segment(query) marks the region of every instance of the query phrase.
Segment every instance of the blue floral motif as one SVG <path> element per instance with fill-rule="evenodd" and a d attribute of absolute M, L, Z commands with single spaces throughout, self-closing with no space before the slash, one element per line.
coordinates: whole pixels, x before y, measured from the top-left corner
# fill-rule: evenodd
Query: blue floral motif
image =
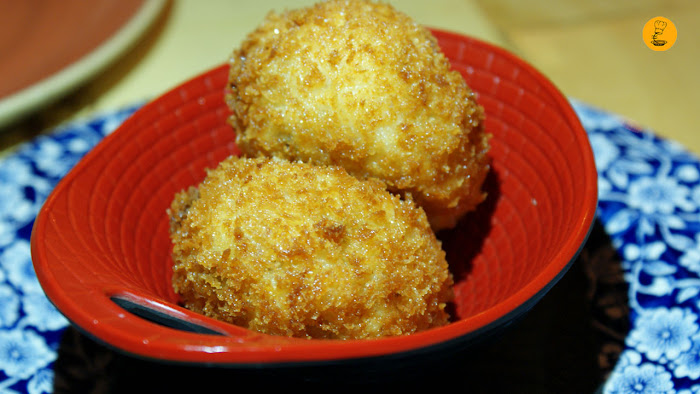
<path fill-rule="evenodd" d="M 622 118 L 601 111 L 576 101 L 572 102 L 590 138 L 599 175 L 599 201 L 597 214 L 622 258 L 622 265 L 629 288 L 628 294 L 632 328 L 626 339 L 626 347 L 610 378 L 603 387 L 604 393 L 630 393 L 663 392 L 700 393 L 700 386 L 696 383 L 700 377 L 700 239 L 700 161 L 676 142 L 659 138 L 649 131 L 632 126 Z"/>
<path fill-rule="evenodd" d="M 68 323 L 64 316 L 53 306 L 42 291 L 34 291 L 25 294 L 22 301 L 23 309 L 25 313 L 24 324 L 32 326 L 41 331 L 55 331 L 66 327 Z"/>
<path fill-rule="evenodd" d="M 26 379 L 55 359 L 56 355 L 47 344 L 43 337 L 33 331 L 27 330 L 15 330 L 13 331 L 0 332 L 0 369 L 11 379 Z"/>
<path fill-rule="evenodd" d="M 688 270 L 696 274 L 700 274 L 700 233 L 695 234 L 692 245 L 685 249 L 679 259 L 679 263 Z"/>
<path fill-rule="evenodd" d="M 69 323 L 50 302 L 41 289 L 32 266 L 30 247 L 30 239 L 33 222 L 41 206 L 59 180 L 77 163 L 79 159 L 136 110 L 135 106 L 86 121 L 68 125 L 20 146 L 13 152 L 0 159 L 0 254 L 0 392 L 27 393 L 38 394 L 52 392 L 54 374 L 52 368 L 61 333 Z"/>
<path fill-rule="evenodd" d="M 700 393 L 700 384 L 696 385 L 693 385 L 686 389 L 684 389 L 677 391 L 677 394 L 696 394 Z"/>
<path fill-rule="evenodd" d="M 17 239 L 15 243 L 4 249 L 0 254 L 0 266 L 5 272 L 10 283 L 17 288 L 21 289 L 23 292 L 36 291 L 40 289 L 38 281 L 36 281 L 36 277 L 31 259 L 29 241 L 24 239 Z"/>
<path fill-rule="evenodd" d="M 53 387 L 54 371 L 45 368 L 38 371 L 31 379 L 27 384 L 27 390 L 29 394 L 33 394 L 52 393 Z"/>
<path fill-rule="evenodd" d="M 613 376 L 606 388 L 606 392 L 613 394 L 649 394 L 672 393 L 676 392 L 673 387 L 673 382 L 669 373 L 662 367 L 647 363 L 640 366 L 632 365 L 625 367 L 623 371 Z"/>
<path fill-rule="evenodd" d="M 19 316 L 20 298 L 18 294 L 10 287 L 5 285 L 0 285 L 0 326 L 5 327 L 11 326 L 17 321 Z"/>
<path fill-rule="evenodd" d="M 627 338 L 627 343 L 638 350 L 651 360 L 675 360 L 681 353 L 690 350 L 692 344 L 691 337 L 698 332 L 697 315 L 687 310 L 676 308 L 669 309 L 663 308 L 642 311 L 636 322 L 637 326 L 632 329 Z"/>
<path fill-rule="evenodd" d="M 672 365 L 676 376 L 682 378 L 688 378 L 697 381 L 700 379 L 700 335 L 696 335 L 691 338 L 692 346 L 686 351 L 682 352 Z"/>

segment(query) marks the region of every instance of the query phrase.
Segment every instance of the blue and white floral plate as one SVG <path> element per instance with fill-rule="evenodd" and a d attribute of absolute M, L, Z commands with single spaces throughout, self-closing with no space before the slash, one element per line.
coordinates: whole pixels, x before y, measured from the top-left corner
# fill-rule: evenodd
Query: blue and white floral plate
<path fill-rule="evenodd" d="M 85 122 L 75 123 L 22 145 L 0 160 L 0 393 L 52 393 L 54 375 L 52 367 L 56 358 L 61 335 L 69 323 L 53 306 L 43 292 L 34 272 L 30 252 L 30 239 L 33 222 L 41 206 L 59 180 L 77 163 L 82 156 L 130 115 L 137 108 L 130 108 L 103 115 Z"/>
<path fill-rule="evenodd" d="M 604 393 L 700 393 L 700 387 L 700 251 L 700 161 L 676 142 L 659 138 L 650 132 L 637 130 L 620 118 L 575 102 L 574 106 L 590 138 L 599 174 L 599 202 L 597 215 L 620 255 L 627 284 L 631 325 L 620 360 L 603 388 Z"/>
<path fill-rule="evenodd" d="M 590 137 L 599 173 L 599 198 L 598 217 L 621 257 L 628 289 L 630 325 L 624 348 L 612 373 L 600 390 L 606 393 L 700 393 L 700 365 L 700 191 L 700 161 L 677 143 L 659 138 L 651 132 L 635 129 L 622 118 L 573 100 L 573 105 Z M 17 150 L 0 159 L 0 315 L 0 392 L 52 393 L 53 368 L 62 334 L 68 326 L 68 322 L 45 297 L 33 272 L 29 244 L 33 220 L 43 202 L 56 184 L 81 157 L 136 109 L 132 107 L 66 126 L 20 146 Z"/>

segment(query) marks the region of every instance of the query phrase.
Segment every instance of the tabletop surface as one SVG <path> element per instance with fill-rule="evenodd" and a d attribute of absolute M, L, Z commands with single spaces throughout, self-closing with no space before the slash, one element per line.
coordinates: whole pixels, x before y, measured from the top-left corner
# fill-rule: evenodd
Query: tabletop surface
<path fill-rule="evenodd" d="M 700 134 L 697 130 L 698 115 L 692 108 L 692 103 L 700 100 L 700 74 L 696 73 L 700 62 L 700 45 L 696 42 L 700 37 L 700 3 L 692 0 L 655 0 L 583 1 L 567 0 L 552 2 L 541 0 L 520 1 L 512 0 L 476 0 L 497 31 L 502 32 L 510 48 L 534 65 L 546 75 L 567 95 L 623 116 L 665 137 L 679 141 L 696 154 L 700 153 Z M 643 43 L 642 30 L 647 21 L 658 16 L 666 17 L 674 23 L 678 31 L 677 40 L 671 49 L 661 52 L 652 51 Z"/>
<path fill-rule="evenodd" d="M 554 4 L 545 1 L 485 0 L 392 0 L 392 4 L 424 25 L 475 36 L 513 51 L 547 75 L 566 95 L 628 118 L 642 127 L 652 129 L 663 136 L 679 141 L 695 153 L 700 153 L 700 134 L 695 131 L 697 116 L 690 103 L 700 101 L 700 75 L 695 71 L 700 62 L 700 45 L 692 41 L 700 36 L 700 3 L 690 0 L 661 1 L 657 0 L 602 2 L 559 1 Z M 126 106 L 152 98 L 181 82 L 225 61 L 235 47 L 263 18 L 271 10 L 280 10 L 313 4 L 314 0 L 263 0 L 248 2 L 179 0 L 169 2 L 159 18 L 130 52 L 96 77 L 58 102 L 19 122 L 0 129 L 0 153 L 10 150 L 19 143 L 65 122 Z M 678 31 L 678 38 L 673 48 L 663 52 L 652 51 L 644 44 L 641 32 L 647 20 L 662 15 L 674 22 Z"/>

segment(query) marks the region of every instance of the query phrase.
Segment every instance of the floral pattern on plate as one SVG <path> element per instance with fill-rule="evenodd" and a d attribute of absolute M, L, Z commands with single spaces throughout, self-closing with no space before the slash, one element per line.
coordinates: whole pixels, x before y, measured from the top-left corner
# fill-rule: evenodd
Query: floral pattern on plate
<path fill-rule="evenodd" d="M 676 142 L 662 139 L 649 132 L 627 124 L 623 119 L 574 102 L 575 109 L 589 134 L 599 174 L 599 201 L 597 214 L 620 255 L 628 287 L 631 327 L 626 339 L 626 346 L 613 372 L 603 388 L 604 393 L 700 393 L 700 384 L 696 383 L 700 377 L 700 267 L 700 164 L 697 158 Z"/>
<path fill-rule="evenodd" d="M 41 206 L 55 185 L 78 161 L 86 153 L 133 112 L 135 107 L 97 117 L 88 121 L 69 125 L 24 144 L 0 160 L 0 254 L 0 393 L 51 393 L 54 374 L 52 370 L 62 333 L 69 323 L 56 309 L 44 294 L 34 273 L 30 251 L 30 239 L 33 222 Z"/>
<path fill-rule="evenodd" d="M 601 388 L 603 393 L 700 393 L 700 315 L 700 161 L 677 143 L 657 137 L 652 132 L 636 128 L 620 117 L 599 110 L 577 101 L 571 101 L 589 135 L 599 174 L 599 202 L 597 215 L 620 255 L 628 289 L 631 328 L 626 340 L 626 346 L 609 378 Z M 52 369 L 61 335 L 68 323 L 43 294 L 33 271 L 30 255 L 29 243 L 33 221 L 41 205 L 56 184 L 80 158 L 136 109 L 132 107 L 83 122 L 74 123 L 23 145 L 0 160 L 0 259 L 0 392 L 48 393 L 52 391 L 53 375 Z"/>

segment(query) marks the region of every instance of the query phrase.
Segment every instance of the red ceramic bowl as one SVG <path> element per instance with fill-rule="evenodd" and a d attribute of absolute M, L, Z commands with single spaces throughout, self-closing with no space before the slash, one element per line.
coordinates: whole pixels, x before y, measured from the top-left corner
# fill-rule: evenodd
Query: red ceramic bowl
<path fill-rule="evenodd" d="M 486 183 L 489 199 L 454 229 L 437 234 L 443 241 L 455 279 L 454 321 L 446 326 L 407 336 L 369 340 L 307 340 L 265 335 L 208 318 L 181 308 L 170 284 L 171 264 L 167 209 L 175 192 L 202 181 L 206 168 L 214 167 L 224 158 L 238 153 L 233 132 L 226 122 L 229 112 L 222 98 L 228 70 L 225 65 L 194 78 L 140 109 L 87 155 L 58 185 L 37 216 L 31 240 L 33 262 L 40 282 L 52 303 L 74 324 L 94 338 L 130 354 L 157 360 L 232 366 L 239 365 L 274 366 L 376 358 L 382 356 L 402 357 L 469 344 L 506 326 L 533 306 L 564 274 L 582 246 L 593 223 L 597 200 L 597 176 L 587 135 L 566 98 L 540 72 L 508 52 L 472 38 L 434 30 L 441 47 L 478 96 L 486 112 L 486 128 L 492 135 L 492 172 Z"/>

